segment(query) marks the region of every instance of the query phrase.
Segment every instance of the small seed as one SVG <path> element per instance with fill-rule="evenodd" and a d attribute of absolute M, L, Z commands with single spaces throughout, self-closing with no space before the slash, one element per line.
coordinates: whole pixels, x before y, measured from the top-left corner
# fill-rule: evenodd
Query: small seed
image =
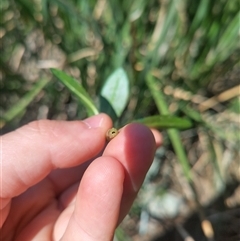
<path fill-rule="evenodd" d="M 119 132 L 116 128 L 112 128 L 108 130 L 106 134 L 106 138 L 108 142 L 109 141 L 113 139 Z"/>

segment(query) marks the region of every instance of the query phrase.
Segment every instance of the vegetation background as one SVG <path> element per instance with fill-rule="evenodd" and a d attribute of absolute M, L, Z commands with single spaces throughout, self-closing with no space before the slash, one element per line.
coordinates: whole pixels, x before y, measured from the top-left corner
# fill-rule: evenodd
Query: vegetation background
<path fill-rule="evenodd" d="M 176 128 L 162 128 L 164 139 L 164 146 L 157 150 L 155 159 L 140 193 L 130 212 L 116 232 L 116 240 L 150 241 L 185 240 L 201 240 L 235 241 L 240 240 L 240 158 L 239 154 L 240 140 L 240 79 L 239 56 L 240 52 L 239 29 L 240 25 L 239 4 L 238 0 L 193 0 L 135 0 L 131 1 L 123 0 L 33 0 L 1 0 L 0 54 L 0 63 L 1 93 L 0 97 L 1 135 L 35 119 L 52 119 L 71 120 L 85 118 L 88 114 L 84 105 L 61 83 L 51 73 L 50 68 L 60 69 L 80 82 L 96 105 L 100 103 L 99 96 L 109 76 L 114 74 L 120 68 L 126 74 L 129 85 L 128 103 L 118 116 L 116 123 L 120 126 L 135 119 L 157 115 L 169 115 L 175 117 L 187 118 L 193 124 L 184 130 Z M 118 88 L 117 93 L 123 96 L 127 89 Z"/>

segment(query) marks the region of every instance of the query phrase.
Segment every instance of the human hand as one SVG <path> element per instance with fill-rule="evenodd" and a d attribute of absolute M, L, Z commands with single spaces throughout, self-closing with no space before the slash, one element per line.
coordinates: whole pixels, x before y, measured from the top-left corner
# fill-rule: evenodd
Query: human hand
<path fill-rule="evenodd" d="M 33 122 L 1 137 L 1 143 L 0 211 L 0 224 L 1 230 L 0 237 L 1 241 L 60 241 L 80 241 L 105 241 L 112 240 L 115 229 L 122 220 L 129 210 L 144 179 L 146 173 L 152 162 L 156 147 L 155 139 L 160 145 L 160 133 L 154 132 L 155 140 L 149 128 L 139 124 L 130 124 L 124 127 L 116 137 L 106 145 L 105 136 L 106 131 L 113 126 L 109 116 L 102 114 L 81 121 L 72 121 L 74 122 L 44 120 Z"/>

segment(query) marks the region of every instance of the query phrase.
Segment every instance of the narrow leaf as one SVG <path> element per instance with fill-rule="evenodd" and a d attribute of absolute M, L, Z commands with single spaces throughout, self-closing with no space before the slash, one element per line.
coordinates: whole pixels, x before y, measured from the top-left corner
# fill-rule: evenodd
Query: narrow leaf
<path fill-rule="evenodd" d="M 192 123 L 190 120 L 182 118 L 171 116 L 167 116 L 155 115 L 157 116 L 152 116 L 136 120 L 132 121 L 135 122 L 141 123 L 151 128 L 164 129 L 168 128 L 185 129 L 192 127 Z"/>
<path fill-rule="evenodd" d="M 71 91 L 86 108 L 88 112 L 89 116 L 94 115 L 99 113 L 99 112 L 91 98 L 87 92 L 79 82 L 73 78 L 68 75 L 64 72 L 57 69 L 51 69 L 52 73 Z"/>
<path fill-rule="evenodd" d="M 101 96 L 105 98 L 111 105 L 118 117 L 121 116 L 121 115 L 123 111 L 126 106 L 129 96 L 129 81 L 126 73 L 123 68 L 119 68 L 113 72 L 106 81 L 101 91 Z"/>

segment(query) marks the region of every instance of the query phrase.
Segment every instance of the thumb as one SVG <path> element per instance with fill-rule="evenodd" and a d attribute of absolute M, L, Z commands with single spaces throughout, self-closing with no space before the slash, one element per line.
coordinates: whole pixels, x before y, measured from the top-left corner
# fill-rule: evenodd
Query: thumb
<path fill-rule="evenodd" d="M 18 195 L 47 176 L 53 169 L 70 167 L 78 165 L 97 155 L 105 145 L 105 135 L 106 131 L 111 125 L 111 120 L 106 114 L 101 114 L 87 119 L 83 121 L 72 121 L 74 122 L 42 120 L 33 122 L 1 137 L 2 148 L 2 175 L 0 179 L 1 193 L 1 199 L 7 199 Z"/>

